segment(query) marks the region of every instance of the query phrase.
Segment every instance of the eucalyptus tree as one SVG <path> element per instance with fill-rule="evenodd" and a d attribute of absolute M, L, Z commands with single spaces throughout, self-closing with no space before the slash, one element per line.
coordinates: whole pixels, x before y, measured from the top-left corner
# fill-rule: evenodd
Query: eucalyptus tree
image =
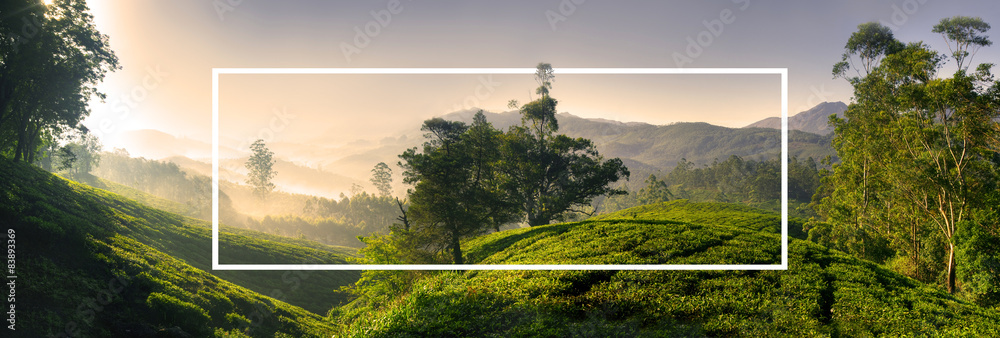
<path fill-rule="evenodd" d="M 996 231 L 997 224 L 993 202 L 998 179 L 998 150 L 994 142 L 999 132 L 994 121 L 1000 116 L 1000 86 L 990 73 L 991 64 L 981 65 L 974 74 L 968 74 L 961 68 L 950 78 L 938 77 L 945 57 L 920 42 L 909 44 L 886 55 L 867 75 L 854 80 L 854 99 L 843 119 L 831 117 L 836 129 L 833 145 L 841 159 L 825 182 L 832 190 L 831 195 L 824 199 L 822 210 L 835 226 L 853 230 L 856 237 L 845 247 L 870 258 L 886 259 L 891 253 L 917 260 L 921 257 L 943 257 L 945 281 L 948 292 L 955 292 L 959 239 L 969 227 L 987 227 Z M 937 246 L 941 252 L 919 252 Z M 968 55 L 953 52 L 957 59 Z M 915 265 L 935 263 L 914 261 Z M 939 240 L 941 245 L 928 245 Z"/>

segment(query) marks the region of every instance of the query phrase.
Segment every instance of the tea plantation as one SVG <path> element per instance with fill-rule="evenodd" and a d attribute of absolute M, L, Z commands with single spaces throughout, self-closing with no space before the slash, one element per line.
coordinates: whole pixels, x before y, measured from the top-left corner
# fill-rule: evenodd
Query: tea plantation
<path fill-rule="evenodd" d="M 935 286 L 926 285 L 873 264 L 801 239 L 801 221 L 791 220 L 788 271 L 630 271 L 626 270 L 536 271 L 399 272 L 416 278 L 398 292 L 385 293 L 387 302 L 368 302 L 337 290 L 359 279 L 359 272 L 277 271 L 210 271 L 210 224 L 145 206 L 131 199 L 179 211 L 183 208 L 134 191 L 122 191 L 133 199 L 72 182 L 25 164 L 0 161 L 0 222 L 16 234 L 14 270 L 16 276 L 17 334 L 28 336 L 230 336 L 275 337 L 344 336 L 367 337 L 482 336 L 626 336 L 1000 336 L 1000 312 L 957 299 Z M 771 212 L 731 204 L 687 202 L 683 200 L 632 208 L 582 221 L 498 232 L 463 242 L 469 263 L 494 264 L 780 264 L 780 216 Z M 357 254 L 351 249 L 223 227 L 220 250 L 222 263 L 287 264 L 340 264 Z M 103 182 L 111 190 L 122 189 Z"/>
<path fill-rule="evenodd" d="M 367 315 L 354 317 L 344 333 L 358 337 L 485 336 L 612 336 L 913 336 L 934 335 L 967 337 L 1000 336 L 1000 312 L 958 300 L 936 287 L 928 286 L 875 265 L 803 240 L 790 239 L 788 271 L 480 271 L 433 273 L 415 281 L 409 290 L 384 307 L 363 309 Z M 504 231 L 465 242 L 471 263 L 510 264 L 695 264 L 716 263 L 739 264 L 780 264 L 779 215 L 735 205 L 675 201 L 629 209 L 580 222 Z"/>
<path fill-rule="evenodd" d="M 210 225 L 204 222 L 151 208 L 114 194 L 63 179 L 31 166 L 3 160 L 0 164 L 0 222 L 16 234 L 16 333 L 27 336 L 149 336 L 156 334 L 206 336 L 227 334 L 237 336 L 328 336 L 332 328 L 320 315 L 346 299 L 334 290 L 357 281 L 358 272 L 257 271 L 210 271 Z M 354 254 L 353 250 L 224 227 L 220 242 L 221 263 L 339 264 Z"/>

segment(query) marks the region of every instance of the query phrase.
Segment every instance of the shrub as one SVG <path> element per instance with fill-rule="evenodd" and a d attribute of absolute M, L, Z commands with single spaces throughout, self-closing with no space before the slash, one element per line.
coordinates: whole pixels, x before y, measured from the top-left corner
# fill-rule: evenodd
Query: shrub
<path fill-rule="evenodd" d="M 191 303 L 182 301 L 174 297 L 162 293 L 154 292 L 149 295 L 146 300 L 147 305 L 154 313 L 155 319 L 159 320 L 162 325 L 168 327 L 177 326 L 190 333 L 199 333 L 209 326 L 211 319 L 205 310 Z"/>

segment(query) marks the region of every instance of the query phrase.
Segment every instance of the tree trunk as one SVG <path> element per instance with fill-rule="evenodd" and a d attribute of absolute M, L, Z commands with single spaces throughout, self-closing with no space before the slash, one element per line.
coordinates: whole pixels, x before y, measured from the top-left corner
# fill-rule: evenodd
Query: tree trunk
<path fill-rule="evenodd" d="M 28 135 L 29 131 L 28 128 L 31 117 L 31 114 L 26 110 L 21 112 L 23 115 L 16 128 L 18 139 L 15 149 L 14 160 L 15 162 L 28 159 L 26 156 L 28 143 Z"/>
<path fill-rule="evenodd" d="M 539 226 L 542 225 L 546 225 L 550 223 L 552 219 L 548 218 L 547 218 L 540 214 L 533 214 L 529 213 L 528 216 L 528 223 L 529 227 Z"/>
<path fill-rule="evenodd" d="M 451 241 L 453 260 L 454 264 L 464 264 L 464 262 L 461 251 L 459 237 L 457 232 L 452 232 Z"/>
<path fill-rule="evenodd" d="M 956 281 L 955 260 L 955 248 L 953 243 L 949 243 L 949 255 L 948 266 L 947 285 L 947 289 L 949 293 L 954 293 L 955 281 Z"/>

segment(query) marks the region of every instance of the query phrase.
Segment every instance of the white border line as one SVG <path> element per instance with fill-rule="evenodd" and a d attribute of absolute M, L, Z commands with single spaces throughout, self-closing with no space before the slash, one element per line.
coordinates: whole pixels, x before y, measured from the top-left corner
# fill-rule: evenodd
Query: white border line
<path fill-rule="evenodd" d="M 788 68 L 552 68 L 555 74 L 615 74 L 619 75 L 636 74 L 770 74 L 781 76 L 781 175 L 781 264 L 766 265 L 762 264 L 728 265 L 704 264 L 658 265 L 582 265 L 572 264 L 550 265 L 537 264 L 529 265 L 481 265 L 453 265 L 431 264 L 426 265 L 308 264 L 219 264 L 219 120 L 219 75 L 224 74 L 425 74 L 535 74 L 535 68 L 212 68 L 212 75 L 212 134 L 212 190 L 213 205 L 212 222 L 212 270 L 420 270 L 788 270 L 788 185 L 787 175 L 788 147 Z"/>

